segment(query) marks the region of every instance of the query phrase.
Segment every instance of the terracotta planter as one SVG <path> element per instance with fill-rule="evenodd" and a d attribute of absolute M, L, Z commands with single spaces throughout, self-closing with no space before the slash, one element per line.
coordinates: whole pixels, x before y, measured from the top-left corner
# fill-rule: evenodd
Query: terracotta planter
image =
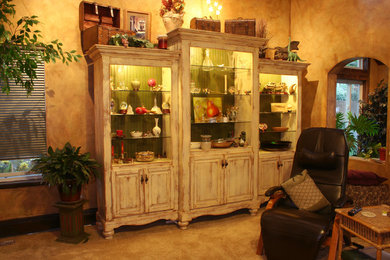
<path fill-rule="evenodd" d="M 67 188 L 68 186 L 69 191 L 67 194 L 63 189 L 61 185 L 58 185 L 58 188 L 60 196 L 61 201 L 68 202 L 72 202 L 79 201 L 81 198 L 81 190 L 82 186 L 78 185 L 77 185 L 75 180 L 67 180 L 66 183 Z"/>
<path fill-rule="evenodd" d="M 169 12 L 162 17 L 167 33 L 177 28 L 179 28 L 182 26 L 183 22 L 183 15 L 178 14 Z"/>

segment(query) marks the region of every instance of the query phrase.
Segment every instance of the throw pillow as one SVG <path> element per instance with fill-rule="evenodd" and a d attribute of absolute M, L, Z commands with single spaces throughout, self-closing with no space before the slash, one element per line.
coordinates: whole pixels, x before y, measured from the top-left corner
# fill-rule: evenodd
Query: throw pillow
<path fill-rule="evenodd" d="M 347 182 L 347 183 L 352 185 L 369 186 L 375 186 L 379 185 L 385 181 L 387 180 L 387 178 L 379 176 L 373 172 L 366 171 L 354 170 L 353 171 L 352 169 L 348 171 Z"/>
<path fill-rule="evenodd" d="M 316 211 L 321 209 L 329 205 L 330 205 L 329 201 L 325 198 L 312 179 L 305 169 L 303 172 L 291 178 L 285 182 L 281 184 L 286 193 L 290 196 L 291 199 L 298 208 L 310 211 Z"/>

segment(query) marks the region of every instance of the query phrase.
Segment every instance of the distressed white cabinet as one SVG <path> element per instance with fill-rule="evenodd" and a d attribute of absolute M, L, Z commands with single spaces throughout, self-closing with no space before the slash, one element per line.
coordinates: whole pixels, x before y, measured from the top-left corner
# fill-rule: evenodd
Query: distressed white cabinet
<path fill-rule="evenodd" d="M 286 152 L 282 152 L 278 154 L 274 153 L 266 153 L 264 152 L 260 153 L 259 166 L 259 170 L 258 195 L 262 203 L 267 199 L 264 195 L 269 188 L 274 186 L 278 186 L 282 183 L 290 178 L 294 155 L 294 151 L 288 151 Z"/>
<path fill-rule="evenodd" d="M 180 112 L 182 117 L 181 125 L 180 160 L 179 220 L 180 227 L 184 229 L 192 219 L 202 215 L 225 214 L 243 208 L 249 208 L 254 214 L 260 206 L 256 195 L 257 189 L 255 184 L 257 179 L 259 142 L 258 137 L 259 104 L 258 79 L 258 60 L 259 48 L 264 45 L 265 39 L 254 37 L 198 30 L 179 28 L 168 33 L 168 48 L 180 52 L 181 82 L 180 80 L 181 100 Z M 209 151 L 203 151 L 193 146 L 201 141 L 201 135 L 211 135 L 211 140 L 238 138 L 245 131 L 247 144 L 243 147 L 213 148 Z"/>
<path fill-rule="evenodd" d="M 262 59 L 259 59 L 259 89 L 260 93 L 259 104 L 259 121 L 262 129 L 259 129 L 259 139 L 260 143 L 258 181 L 258 195 L 262 203 L 266 198 L 264 195 L 265 191 L 270 187 L 279 185 L 290 177 L 292 166 L 295 146 L 301 132 L 301 99 L 303 74 L 309 64 L 304 63 Z M 279 149 L 277 146 L 273 147 L 271 145 L 290 141 L 290 147 Z"/>
<path fill-rule="evenodd" d="M 195 156 L 191 158 L 191 209 L 203 208 L 237 202 L 253 200 L 253 185 L 252 162 L 251 156 L 246 153 L 230 155 L 216 154 L 205 157 L 207 158 Z"/>
<path fill-rule="evenodd" d="M 103 45 L 95 45 L 87 52 L 89 64 L 94 73 L 95 137 L 96 157 L 101 166 L 102 178 L 97 181 L 97 195 L 98 199 L 97 224 L 102 231 L 105 238 L 112 238 L 115 228 L 125 225 L 141 225 L 161 219 L 178 220 L 178 194 L 179 144 L 178 133 L 179 111 L 178 104 L 179 52 L 167 50 L 124 47 Z M 152 161 L 143 161 L 136 153 L 147 151 L 155 153 Z"/>

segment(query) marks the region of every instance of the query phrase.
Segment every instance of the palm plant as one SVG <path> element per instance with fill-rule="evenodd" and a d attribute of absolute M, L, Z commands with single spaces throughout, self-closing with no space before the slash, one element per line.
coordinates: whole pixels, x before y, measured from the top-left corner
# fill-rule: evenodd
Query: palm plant
<path fill-rule="evenodd" d="M 366 135 L 371 137 L 377 135 L 380 128 L 375 120 L 369 119 L 363 115 L 355 115 L 350 112 L 347 113 L 347 121 L 345 121 L 344 114 L 340 112 L 336 114 L 336 128 L 344 129 L 346 136 L 347 141 L 349 148 L 351 154 L 356 155 L 362 155 L 362 151 L 363 149 L 361 140 L 358 139 L 358 136 Z M 373 143 L 369 146 L 376 146 L 378 143 Z"/>

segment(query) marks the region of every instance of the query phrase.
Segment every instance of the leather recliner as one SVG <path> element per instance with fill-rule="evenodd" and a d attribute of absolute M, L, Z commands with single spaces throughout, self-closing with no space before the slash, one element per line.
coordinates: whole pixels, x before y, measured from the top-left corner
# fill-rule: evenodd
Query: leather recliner
<path fill-rule="evenodd" d="M 298 209 L 287 196 L 277 201 L 273 208 L 264 212 L 261 218 L 261 233 L 263 246 L 268 260 L 297 260 L 316 259 L 321 245 L 329 233 L 332 226 L 335 214 L 334 209 L 338 207 L 342 207 L 346 200 L 345 193 L 345 189 L 349 155 L 348 148 L 343 130 L 327 128 L 310 128 L 303 131 L 298 140 L 292 168 L 291 177 L 293 177 L 306 169 L 317 186 L 331 204 L 319 211 L 313 212 Z M 265 192 L 268 197 L 277 190 L 281 190 L 281 187 L 274 187 Z"/>

